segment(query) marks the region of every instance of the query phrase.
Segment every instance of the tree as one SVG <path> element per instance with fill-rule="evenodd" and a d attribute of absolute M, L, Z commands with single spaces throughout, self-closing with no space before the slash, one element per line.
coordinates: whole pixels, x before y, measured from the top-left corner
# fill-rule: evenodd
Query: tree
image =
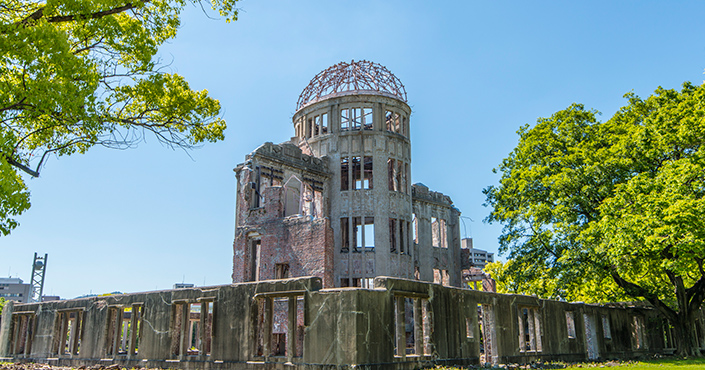
<path fill-rule="evenodd" d="M 180 13 L 188 3 L 202 5 L 198 0 L 154 0 L 140 1 L 90 0 L 6 0 L 0 6 L 0 234 L 5 236 L 18 224 L 14 218 L 30 207 L 28 190 L 19 171 L 37 177 L 50 154 L 59 156 L 85 152 L 94 145 L 123 149 L 133 147 L 148 134 L 153 134 L 161 142 L 171 147 L 190 148 L 201 143 L 222 140 L 226 122 L 220 117 L 220 103 L 203 91 L 192 91 L 183 77 L 164 72 L 155 56 L 160 45 L 175 36 L 180 20 Z M 210 5 L 229 21 L 237 19 L 236 0 L 210 0 Z"/>
<path fill-rule="evenodd" d="M 594 301 L 621 299 L 639 299 L 649 301 L 676 330 L 678 354 L 700 356 L 693 330 L 696 317 L 705 297 L 705 273 L 702 268 L 705 255 L 705 148 L 705 85 L 697 87 L 686 82 L 680 92 L 660 88 L 646 100 L 627 93 L 629 103 L 606 122 L 596 120 L 597 112 L 575 104 L 546 118 L 540 118 L 534 127 L 524 126 L 518 131 L 520 138 L 517 146 L 497 169 L 502 175 L 499 185 L 486 188 L 487 204 L 493 208 L 486 221 L 504 224 L 500 240 L 500 253 L 508 252 L 511 260 L 495 278 L 516 274 L 525 286 L 544 278 L 552 280 L 543 294 Z"/>
<path fill-rule="evenodd" d="M 0 298 L 0 316 L 1 316 L 4 306 L 6 302 L 5 298 Z"/>

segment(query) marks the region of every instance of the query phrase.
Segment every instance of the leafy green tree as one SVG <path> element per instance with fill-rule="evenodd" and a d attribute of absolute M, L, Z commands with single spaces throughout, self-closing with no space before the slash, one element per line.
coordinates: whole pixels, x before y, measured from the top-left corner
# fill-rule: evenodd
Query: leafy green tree
<path fill-rule="evenodd" d="M 0 316 L 2 313 L 3 309 L 6 302 L 5 298 L 0 298 Z"/>
<path fill-rule="evenodd" d="M 202 4 L 197 0 L 157 0 L 137 1 L 93 0 L 4 0 L 0 6 L 0 235 L 6 235 L 18 224 L 14 218 L 30 207 L 28 189 L 19 172 L 37 177 L 48 156 L 83 153 L 96 144 L 116 149 L 133 147 L 147 135 L 152 134 L 163 143 L 173 147 L 190 148 L 201 143 L 222 140 L 226 122 L 220 117 L 220 103 L 203 91 L 192 91 L 183 77 L 164 72 L 155 56 L 160 45 L 175 36 L 180 20 L 180 13 L 187 4 Z M 237 19 L 236 0 L 209 0 L 210 5 L 229 21 Z"/>
<path fill-rule="evenodd" d="M 681 92 L 659 88 L 654 95 L 644 100 L 628 93 L 629 103 L 606 122 L 599 122 L 594 111 L 575 104 L 546 118 L 539 119 L 534 127 L 524 126 L 519 130 L 519 144 L 497 169 L 502 175 L 499 185 L 486 188 L 487 204 L 493 208 L 486 221 L 503 223 L 504 227 L 500 239 L 500 252 L 509 252 L 510 263 L 505 265 L 496 278 L 515 275 L 521 289 L 531 288 L 548 297 L 597 301 L 621 299 L 641 299 L 649 302 L 675 327 L 678 353 L 682 355 L 701 355 L 692 329 L 705 297 L 705 273 L 702 268 L 705 255 L 705 148 L 705 85 L 698 87 L 685 83 Z M 544 279 L 551 281 L 538 290 L 530 285 Z"/>

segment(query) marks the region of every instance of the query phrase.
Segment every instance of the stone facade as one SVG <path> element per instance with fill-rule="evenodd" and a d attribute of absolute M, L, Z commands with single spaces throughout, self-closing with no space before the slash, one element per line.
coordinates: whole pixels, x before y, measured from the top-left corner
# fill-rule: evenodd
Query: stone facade
<path fill-rule="evenodd" d="M 397 83 L 395 93 L 382 89 L 375 90 L 359 86 L 360 80 L 372 74 L 379 80 L 395 79 L 391 73 L 370 62 L 335 65 L 325 78 L 315 78 L 303 92 L 322 91 L 315 98 L 301 99 L 293 120 L 295 136 L 288 142 L 277 145 L 266 143 L 246 157 L 246 162 L 235 167 L 238 180 L 233 282 L 245 282 L 274 277 L 320 276 L 324 287 L 371 287 L 375 276 L 388 276 L 435 282 L 448 286 L 463 287 L 460 234 L 459 229 L 459 211 L 448 196 L 431 190 L 422 184 L 411 184 L 411 110 Z M 357 84 L 331 92 L 325 89 L 338 87 L 344 74 Z M 322 81 L 339 81 L 336 86 L 320 85 Z M 360 75 L 347 76 L 351 69 Z M 289 274 L 280 274 L 284 268 Z"/>

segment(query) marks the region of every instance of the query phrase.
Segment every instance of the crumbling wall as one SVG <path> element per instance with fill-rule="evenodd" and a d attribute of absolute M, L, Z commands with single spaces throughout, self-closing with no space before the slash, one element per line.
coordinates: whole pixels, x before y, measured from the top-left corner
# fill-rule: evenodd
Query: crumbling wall
<path fill-rule="evenodd" d="M 307 276 L 320 277 L 325 286 L 332 286 L 333 260 L 332 249 L 333 237 L 330 219 L 326 217 L 328 204 L 326 193 L 328 179 L 327 160 L 304 155 L 298 147 L 290 143 L 279 144 L 265 143 L 246 158 L 246 162 L 236 168 L 238 183 L 233 265 L 233 282 L 241 282 Z"/>
<path fill-rule="evenodd" d="M 415 239 L 415 264 L 419 274 L 418 280 L 435 282 L 447 286 L 461 287 L 462 282 L 462 264 L 459 220 L 460 211 L 454 207 L 451 198 L 441 193 L 432 191 L 422 184 L 413 184 L 412 189 L 412 201 L 416 232 Z"/>
<path fill-rule="evenodd" d="M 5 307 L 0 332 L 0 360 L 45 362 L 66 366 L 118 365 L 122 367 L 154 367 L 186 369 L 234 369 L 244 367 L 266 369 L 280 368 L 285 365 L 300 369 L 365 367 L 379 369 L 411 369 L 441 364 L 472 365 L 483 363 L 529 363 L 535 361 L 579 361 L 637 357 L 671 353 L 667 326 L 655 310 L 647 305 L 631 304 L 593 305 L 544 300 L 528 296 L 500 294 L 449 287 L 415 280 L 376 277 L 373 289 L 346 288 L 322 289 L 321 278 L 281 279 L 219 286 L 140 293 L 28 304 L 10 304 Z"/>

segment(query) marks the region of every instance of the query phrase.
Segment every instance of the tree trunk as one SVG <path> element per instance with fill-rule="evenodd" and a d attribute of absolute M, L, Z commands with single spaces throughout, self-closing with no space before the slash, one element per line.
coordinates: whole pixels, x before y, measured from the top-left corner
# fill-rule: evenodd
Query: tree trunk
<path fill-rule="evenodd" d="M 686 315 L 678 315 L 678 320 L 672 323 L 674 326 L 675 334 L 676 354 L 680 356 L 685 356 L 702 357 L 698 341 L 694 315 L 688 315 L 689 317 L 685 317 Z"/>

